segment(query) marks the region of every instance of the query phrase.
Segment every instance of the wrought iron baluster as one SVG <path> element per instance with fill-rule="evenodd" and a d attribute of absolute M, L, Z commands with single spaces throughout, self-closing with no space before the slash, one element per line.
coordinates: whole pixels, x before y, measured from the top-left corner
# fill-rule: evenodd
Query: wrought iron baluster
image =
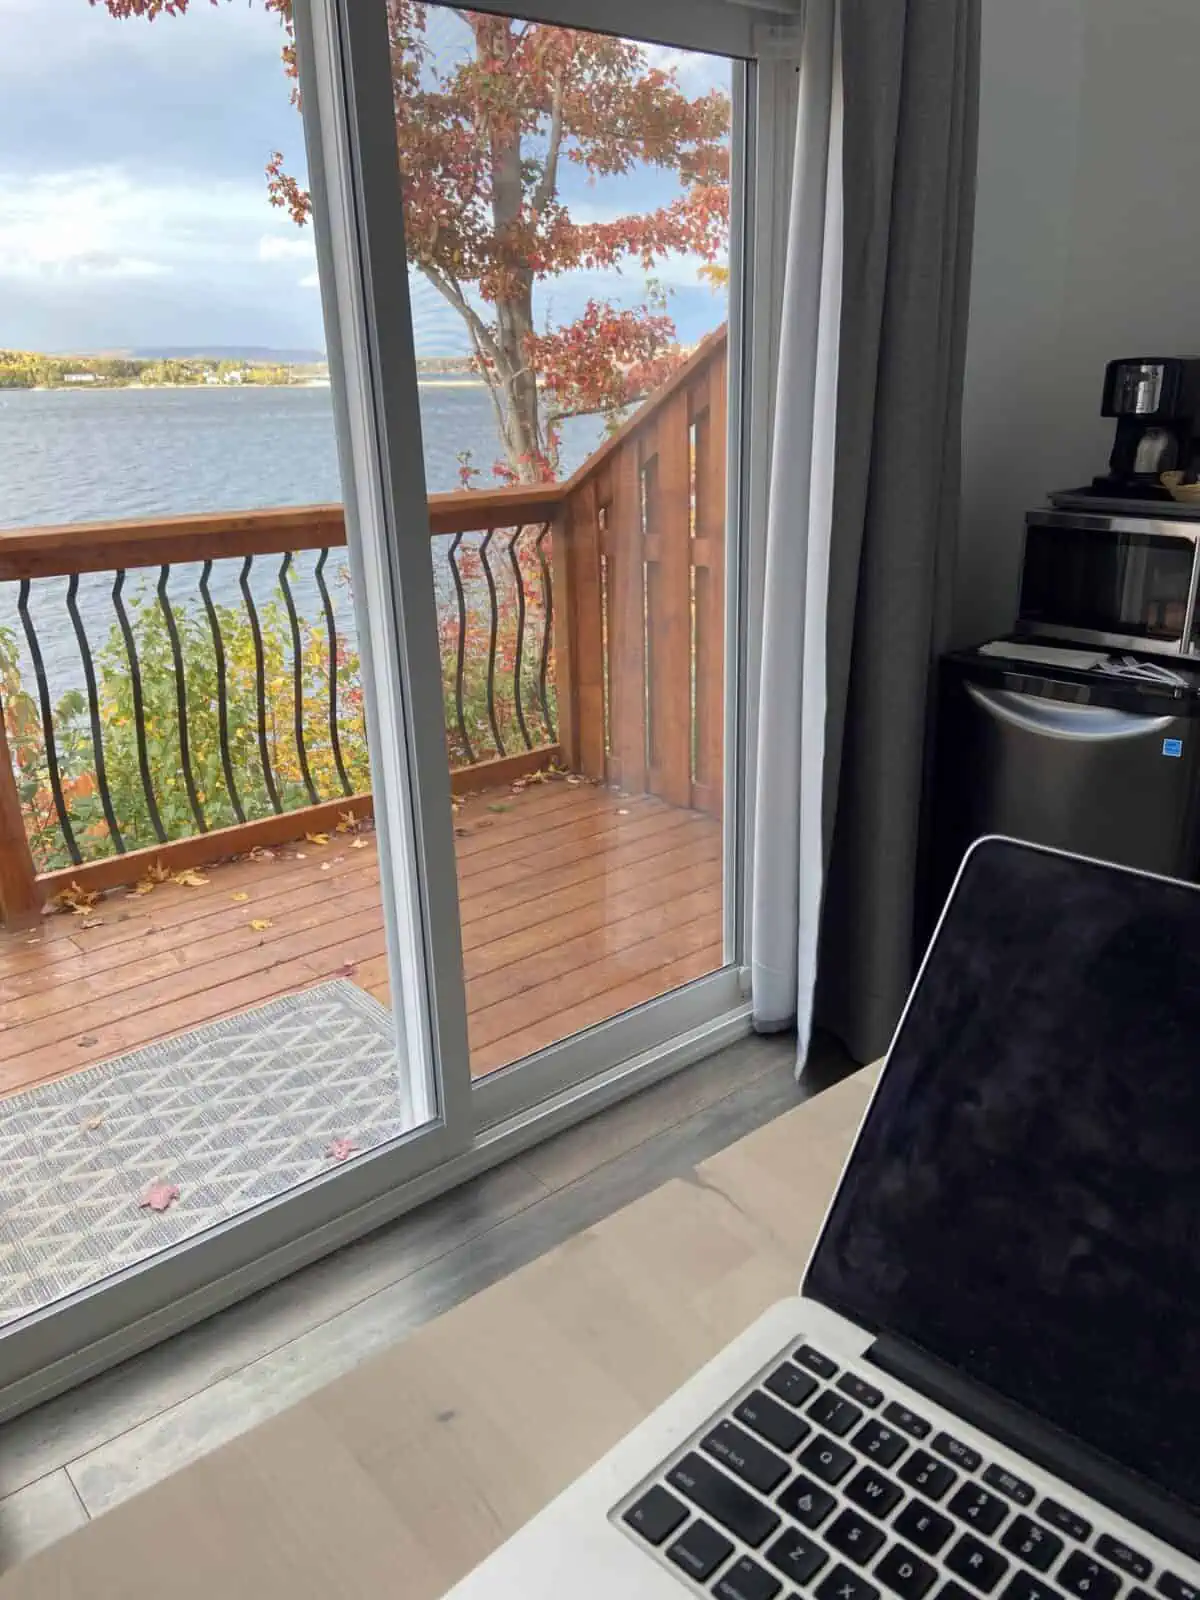
<path fill-rule="evenodd" d="M 495 581 L 488 559 L 488 550 L 495 531 L 488 528 L 480 545 L 479 553 L 489 593 L 490 609 L 490 628 L 486 699 L 489 722 L 498 755 L 503 758 L 507 753 L 498 725 L 495 701 L 495 675 L 498 639 L 498 599 Z"/>
<path fill-rule="evenodd" d="M 516 550 L 517 544 L 524 530 L 523 525 L 515 528 L 508 545 L 508 553 L 516 587 L 518 612 L 516 645 L 514 655 L 513 679 L 515 708 L 519 728 L 527 749 L 531 750 L 534 746 L 525 721 L 523 704 L 522 664 L 526 617 L 526 608 L 523 579 Z"/>
<path fill-rule="evenodd" d="M 160 816 L 150 770 L 145 727 L 145 715 L 142 680 L 135 639 L 123 599 L 123 590 L 126 577 L 126 569 L 119 569 L 115 574 L 112 595 L 113 606 L 123 637 L 130 670 L 134 727 L 139 769 L 148 814 L 158 842 L 163 844 L 167 843 L 167 835 Z"/>
<path fill-rule="evenodd" d="M 322 602 L 329 640 L 329 729 L 333 755 L 344 796 L 352 794 L 352 787 L 345 767 L 341 750 L 337 711 L 337 700 L 338 644 L 335 617 L 332 602 L 324 576 L 324 571 L 330 552 L 329 547 L 323 547 L 315 567 L 315 576 Z"/>
<path fill-rule="evenodd" d="M 307 757 L 304 733 L 303 673 L 302 643 L 298 616 L 288 579 L 288 574 L 293 562 L 293 556 L 291 551 L 284 553 L 279 572 L 279 580 L 289 619 L 293 652 L 293 669 L 294 729 L 299 763 L 303 780 L 311 805 L 319 804 L 319 796 L 313 781 Z"/>
<path fill-rule="evenodd" d="M 535 542 L 535 546 L 541 571 L 543 606 L 543 631 L 540 657 L 538 682 L 540 706 L 551 744 L 556 741 L 557 735 L 548 700 L 547 681 L 553 619 L 553 590 L 550 566 L 545 556 L 544 543 L 551 531 L 551 523 L 545 521 Z"/>
<path fill-rule="evenodd" d="M 266 724 L 266 697 L 265 664 L 261 630 L 249 582 L 254 556 L 248 554 L 244 559 L 239 581 L 250 623 L 254 648 L 258 745 L 266 789 L 274 810 L 279 815 L 283 811 L 271 767 Z"/>
<path fill-rule="evenodd" d="M 21 579 L 18 597 L 18 610 L 33 664 L 38 688 L 39 711 L 51 790 L 59 824 L 71 861 L 77 865 L 82 864 L 82 858 L 69 816 L 63 791 L 53 726 L 53 712 L 40 644 L 29 610 L 30 579 Z"/>
<path fill-rule="evenodd" d="M 212 559 L 206 559 L 203 565 L 199 586 L 205 607 L 213 642 L 217 673 L 217 692 L 220 752 L 225 783 L 234 812 L 239 823 L 244 823 L 246 818 L 234 777 L 229 735 L 227 674 L 226 658 L 218 613 L 213 602 L 209 588 L 213 564 Z"/>
<path fill-rule="evenodd" d="M 456 557 L 464 535 L 459 531 L 453 537 L 448 553 L 448 561 L 456 592 L 458 612 L 458 627 L 455 680 L 455 701 L 458 726 L 468 764 L 475 764 L 475 753 L 467 730 L 464 699 L 465 656 L 466 652 L 467 616 L 464 588 Z"/>
<path fill-rule="evenodd" d="M 206 833 L 208 829 L 191 766 L 186 675 L 179 633 L 167 591 L 171 570 L 170 564 L 162 564 L 156 592 L 168 632 L 171 647 L 175 678 L 181 766 L 181 771 L 190 807 L 200 833 Z"/>
<path fill-rule="evenodd" d="M 103 741 L 97 684 L 90 646 L 78 607 L 79 573 L 69 575 L 66 604 L 78 645 L 84 674 L 94 765 L 98 792 L 109 833 L 118 854 L 124 854 L 126 847 L 113 807 L 103 752 Z"/>

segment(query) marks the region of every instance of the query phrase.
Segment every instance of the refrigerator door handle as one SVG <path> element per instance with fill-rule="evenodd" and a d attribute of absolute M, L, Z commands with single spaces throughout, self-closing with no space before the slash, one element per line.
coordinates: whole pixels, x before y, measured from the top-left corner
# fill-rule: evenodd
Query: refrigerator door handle
<path fill-rule="evenodd" d="M 971 699 L 985 712 L 1021 730 L 1045 736 L 1084 742 L 1108 742 L 1164 733 L 1177 723 L 1178 718 L 1172 715 L 1148 716 L 1098 706 L 1073 704 L 1007 690 L 988 689 L 967 682 L 964 686 Z"/>

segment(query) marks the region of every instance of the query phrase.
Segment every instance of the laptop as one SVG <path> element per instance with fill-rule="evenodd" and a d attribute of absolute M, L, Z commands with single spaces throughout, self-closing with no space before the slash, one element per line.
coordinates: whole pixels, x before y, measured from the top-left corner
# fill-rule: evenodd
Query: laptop
<path fill-rule="evenodd" d="M 1085 1600 L 1200 1600 L 1200 889 L 1008 840 L 988 839 L 968 854 L 926 957 L 796 1297 L 772 1309 L 622 1443 L 451 1592 L 456 1600 Z"/>

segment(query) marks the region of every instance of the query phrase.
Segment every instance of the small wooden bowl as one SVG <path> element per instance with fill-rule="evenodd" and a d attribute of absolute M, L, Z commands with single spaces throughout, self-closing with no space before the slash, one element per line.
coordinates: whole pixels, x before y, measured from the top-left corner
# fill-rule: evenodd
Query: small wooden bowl
<path fill-rule="evenodd" d="M 1169 491 L 1176 502 L 1187 505 L 1200 506 L 1200 483 L 1186 484 L 1182 482 L 1183 474 L 1177 470 L 1161 474 L 1160 481 Z"/>

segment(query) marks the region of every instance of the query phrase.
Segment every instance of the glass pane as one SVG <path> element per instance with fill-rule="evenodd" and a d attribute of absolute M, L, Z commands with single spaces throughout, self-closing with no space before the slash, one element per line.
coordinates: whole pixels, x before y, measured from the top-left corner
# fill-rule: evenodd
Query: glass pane
<path fill-rule="evenodd" d="M 274 204 L 264 165 L 274 152 L 302 188 L 304 144 L 288 71 L 289 39 L 277 10 L 181 7 L 146 26 L 157 5 L 40 0 L 7 8 L 0 141 L 12 160 L 0 198 L 4 319 L 0 360 L 0 527 L 0 575 L 0 1094 L 4 1214 L 0 1226 L 0 1332 L 35 1310 L 413 1132 L 428 1096 L 399 1062 L 388 994 L 387 906 L 400 892 L 377 852 L 360 649 L 368 627 L 351 585 L 313 236 Z"/>
<path fill-rule="evenodd" d="M 726 59 L 429 4 L 390 10 L 397 129 L 433 537 L 448 758 L 452 769 L 472 1072 L 477 1078 L 722 966 L 723 628 L 731 63 Z"/>

